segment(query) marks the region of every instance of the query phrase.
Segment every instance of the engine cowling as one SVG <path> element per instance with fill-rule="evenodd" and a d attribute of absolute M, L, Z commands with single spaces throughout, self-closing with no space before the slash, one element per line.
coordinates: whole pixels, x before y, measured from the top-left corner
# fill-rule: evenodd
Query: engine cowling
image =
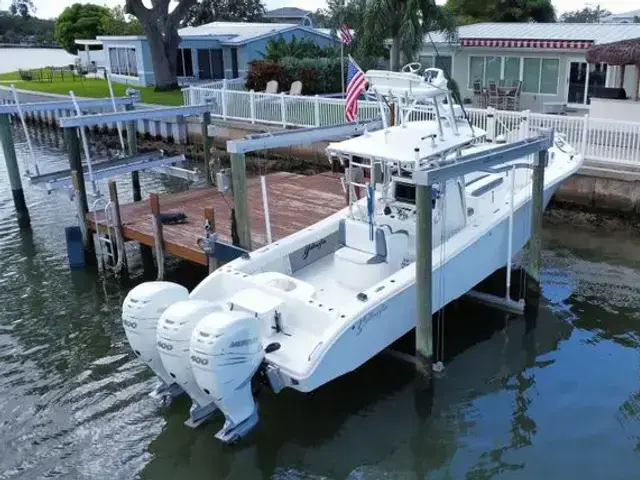
<path fill-rule="evenodd" d="M 223 310 L 220 305 L 201 300 L 186 300 L 175 303 L 165 310 L 158 323 L 157 332 L 157 347 L 163 364 L 170 377 L 181 386 L 184 391 L 188 394 L 196 405 L 196 409 L 212 403 L 212 399 L 200 389 L 192 372 L 190 360 L 190 341 L 192 332 L 196 325 L 205 317 L 214 312 Z"/>
<path fill-rule="evenodd" d="M 251 380 L 264 359 L 264 353 L 260 337 L 260 320 L 250 312 L 239 310 L 229 310 L 212 313 L 201 320 L 193 331 L 190 344 L 190 357 L 192 370 L 199 387 L 217 406 L 224 413 L 226 421 L 224 427 L 216 436 L 225 442 L 229 442 L 241 437 L 254 427 L 258 420 L 257 410 L 252 393 Z"/>
<path fill-rule="evenodd" d="M 158 321 L 167 308 L 175 303 L 189 298 L 189 291 L 184 287 L 175 283 L 165 282 L 147 282 L 137 286 L 129 292 L 123 303 L 122 312 L 122 322 L 129 344 L 137 356 L 168 386 L 175 384 L 175 380 L 167 372 L 163 364 L 156 346 L 156 332 Z"/>

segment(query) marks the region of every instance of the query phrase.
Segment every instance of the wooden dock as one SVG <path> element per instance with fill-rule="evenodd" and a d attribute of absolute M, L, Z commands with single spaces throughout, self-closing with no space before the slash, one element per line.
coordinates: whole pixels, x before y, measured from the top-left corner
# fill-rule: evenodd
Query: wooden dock
<path fill-rule="evenodd" d="M 292 234 L 317 222 L 345 207 L 345 198 L 340 181 L 341 173 L 324 173 L 309 176 L 280 172 L 266 175 L 272 236 L 274 241 Z M 184 213 L 187 217 L 187 223 L 163 226 L 163 234 L 166 253 L 207 266 L 207 257 L 197 244 L 197 240 L 204 236 L 204 209 L 213 207 L 215 218 L 215 230 L 223 241 L 231 243 L 231 209 L 234 201 L 231 195 L 223 195 L 215 188 L 202 188 L 160 195 L 160 208 L 162 213 Z M 148 200 L 120 206 L 125 240 L 131 240 L 153 247 L 154 241 L 151 211 Z M 247 200 L 251 223 L 253 248 L 259 248 L 267 243 L 261 190 L 259 177 L 247 180 Z M 95 230 L 94 214 L 90 212 L 87 216 L 88 228 Z M 98 215 L 99 229 L 106 227 L 101 211 Z"/>

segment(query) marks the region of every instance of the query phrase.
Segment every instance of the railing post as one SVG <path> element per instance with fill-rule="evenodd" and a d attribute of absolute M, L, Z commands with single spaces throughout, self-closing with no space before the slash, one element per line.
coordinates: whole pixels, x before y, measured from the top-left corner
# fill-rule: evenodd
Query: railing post
<path fill-rule="evenodd" d="M 320 126 L 320 101 L 319 96 L 317 93 L 314 98 L 314 110 L 315 122 L 315 126 Z"/>
<path fill-rule="evenodd" d="M 285 96 L 284 92 L 281 92 L 280 95 L 281 116 L 282 126 L 286 127 L 287 124 L 286 119 L 286 111 Z"/>
<path fill-rule="evenodd" d="M 581 143 L 580 149 L 581 148 L 580 154 L 581 154 L 583 158 L 586 158 L 587 150 L 587 142 L 589 126 L 589 115 L 587 114 L 585 115 L 584 116 L 583 125 L 583 129 Z"/>
<path fill-rule="evenodd" d="M 250 91 L 250 109 L 251 123 L 254 124 L 256 123 L 255 101 L 255 92 L 252 88 Z"/>
<path fill-rule="evenodd" d="M 221 93 L 222 101 L 222 115 L 224 120 L 228 119 L 227 118 L 227 86 L 226 79 L 224 79 L 223 82 L 223 88 Z"/>
<path fill-rule="evenodd" d="M 486 140 L 489 142 L 493 142 L 495 139 L 496 124 L 495 119 L 495 109 L 492 107 L 487 107 L 487 117 Z"/>
<path fill-rule="evenodd" d="M 520 139 L 524 139 L 528 137 L 530 132 L 530 110 L 526 110 L 522 112 L 520 127 Z"/>

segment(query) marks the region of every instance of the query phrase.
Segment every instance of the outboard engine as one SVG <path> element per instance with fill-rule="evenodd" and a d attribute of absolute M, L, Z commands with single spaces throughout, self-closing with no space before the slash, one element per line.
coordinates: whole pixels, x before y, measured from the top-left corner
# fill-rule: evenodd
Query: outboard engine
<path fill-rule="evenodd" d="M 216 434 L 217 438 L 227 443 L 233 442 L 247 434 L 258 423 L 258 413 L 252 393 L 252 379 L 264 359 L 264 353 L 260 338 L 260 319 L 252 313 L 238 309 L 212 313 L 200 321 L 194 330 L 191 339 L 191 367 L 196 380 L 201 390 L 215 403 L 225 416 L 225 423 L 222 429 Z"/>
<path fill-rule="evenodd" d="M 189 291 L 184 287 L 175 283 L 165 282 L 149 282 L 139 285 L 130 291 L 123 302 L 122 321 L 127 338 L 131 347 L 140 360 L 150 367 L 161 382 L 151 394 L 152 397 L 162 400 L 165 404 L 183 392 L 181 388 L 165 369 L 156 346 L 156 330 L 159 318 L 169 306 L 175 303 L 189 298 Z"/>
<path fill-rule="evenodd" d="M 190 362 L 190 340 L 193 329 L 204 317 L 216 311 L 222 311 L 222 306 L 211 302 L 200 300 L 186 300 L 172 304 L 164 313 L 158 322 L 157 333 L 157 347 L 163 364 L 168 374 L 192 399 L 192 405 L 190 411 L 190 418 L 184 423 L 190 427 L 196 427 L 217 409 L 213 399 L 199 388 L 193 375 Z"/>

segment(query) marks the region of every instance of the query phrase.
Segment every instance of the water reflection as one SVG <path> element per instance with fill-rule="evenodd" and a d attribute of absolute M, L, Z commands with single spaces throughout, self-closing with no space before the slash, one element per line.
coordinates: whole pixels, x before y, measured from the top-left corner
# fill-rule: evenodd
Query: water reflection
<path fill-rule="evenodd" d="M 640 403 L 637 310 L 640 280 L 637 239 L 627 235 L 604 238 L 565 228 L 546 229 L 542 290 L 547 300 L 533 331 L 520 319 L 510 319 L 492 310 L 462 302 L 447 312 L 443 352 L 446 369 L 431 385 L 416 377 L 412 367 L 386 356 L 377 357 L 360 369 L 306 396 L 290 390 L 275 395 L 264 389 L 260 397 L 261 423 L 249 437 L 233 447 L 221 444 L 214 436 L 223 423 L 220 417 L 194 431 L 183 426 L 189 405 L 185 398 L 163 411 L 146 395 L 154 382 L 149 371 L 133 358 L 120 325 L 120 305 L 130 286 L 102 279 L 90 270 L 68 271 L 62 226 L 75 223 L 75 210 L 67 198 L 28 187 L 26 193 L 34 224 L 33 233 L 18 231 L 2 162 L 0 162 L 0 429 L 0 478 L 233 478 L 411 478 L 635 478 L 640 467 Z M 35 143 L 37 154 L 46 166 L 66 165 L 65 153 L 50 134 L 41 133 Z M 204 272 L 182 263 L 169 277 L 195 285 Z M 162 191 L 180 186 L 153 174 L 144 174 L 144 191 Z M 122 198 L 130 198 L 129 177 L 117 179 Z M 26 147 L 18 144 L 19 155 L 24 158 Z"/>

